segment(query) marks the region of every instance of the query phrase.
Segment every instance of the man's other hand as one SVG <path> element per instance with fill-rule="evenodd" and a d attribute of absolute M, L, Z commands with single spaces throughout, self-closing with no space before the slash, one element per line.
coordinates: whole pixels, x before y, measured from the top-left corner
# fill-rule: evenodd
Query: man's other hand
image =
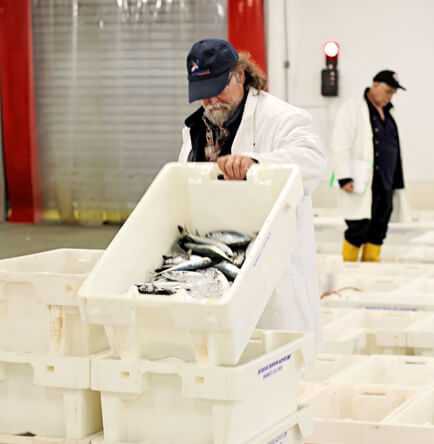
<path fill-rule="evenodd" d="M 251 158 L 246 156 L 240 155 L 228 155 L 217 158 L 217 163 L 219 167 L 223 173 L 226 180 L 241 180 L 245 179 L 248 169 L 256 162 Z"/>

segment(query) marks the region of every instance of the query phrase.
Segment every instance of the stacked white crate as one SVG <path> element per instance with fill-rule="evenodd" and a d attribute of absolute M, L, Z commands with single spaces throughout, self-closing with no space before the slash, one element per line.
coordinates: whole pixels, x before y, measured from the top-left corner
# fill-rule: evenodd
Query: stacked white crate
<path fill-rule="evenodd" d="M 34 438 L 24 436 L 18 437 L 12 435 L 31 434 L 37 435 L 36 440 L 53 440 L 57 442 L 74 439 L 89 442 L 91 435 L 100 431 L 102 426 L 99 394 L 90 390 L 90 356 L 108 348 L 105 331 L 101 327 L 89 326 L 80 319 L 77 292 L 84 279 L 101 255 L 101 251 L 61 249 L 0 261 L 0 433 L 2 442 L 30 441 Z"/>
<path fill-rule="evenodd" d="M 297 413 L 296 393 L 301 370 L 313 356 L 313 344 L 310 336 L 276 331 L 254 331 L 257 323 L 287 265 L 282 259 L 289 256 L 296 243 L 296 211 L 303 194 L 298 168 L 258 165 L 250 168 L 247 181 L 226 182 L 217 180 L 218 170 L 214 164 L 191 165 L 169 164 L 162 170 L 128 219 L 80 290 L 82 315 L 89 323 L 105 326 L 114 356 L 92 362 L 92 387 L 101 392 L 105 439 L 108 443 L 149 442 L 153 444 L 212 444 L 300 442 L 302 423 L 295 432 L 294 425 L 303 415 Z M 133 283 L 143 282 L 160 263 L 161 255 L 169 252 L 178 235 L 178 224 L 202 233 L 216 229 L 230 229 L 258 235 L 237 279 L 221 299 L 194 299 L 185 294 L 164 297 L 139 294 Z M 288 420 L 290 425 L 287 431 L 280 429 Z M 272 435 L 277 426 L 279 434 Z"/>
<path fill-rule="evenodd" d="M 345 370 L 354 366 L 358 363 L 363 362 L 369 358 L 366 356 L 329 354 L 321 353 L 316 358 L 314 363 L 303 371 L 301 384 L 299 389 L 298 398 L 301 403 L 305 404 L 316 394 L 322 391 L 325 386 L 329 384 L 331 379 Z"/>
<path fill-rule="evenodd" d="M 383 444 L 387 442 L 396 442 L 384 440 L 383 432 L 383 426 L 395 412 L 409 400 L 415 399 L 419 391 L 414 389 L 379 386 L 371 389 L 367 387 L 352 385 L 333 385 L 328 386 L 322 391 L 310 399 L 310 406 L 314 419 L 313 435 L 309 439 L 309 444 Z M 395 429 L 395 434 L 400 432 Z"/>
<path fill-rule="evenodd" d="M 344 263 L 339 257 L 319 255 L 319 272 L 321 287 L 322 307 L 361 308 L 378 309 L 404 311 L 434 311 L 434 266 L 430 265 L 409 263 L 405 264 L 377 263 Z"/>
<path fill-rule="evenodd" d="M 433 315 L 427 312 L 422 312 L 383 310 L 354 309 L 349 312 L 344 309 L 347 314 L 341 318 L 327 324 L 324 328 L 324 337 L 321 350 L 326 353 L 348 354 L 399 354 L 408 355 L 419 354 L 427 346 L 417 342 L 417 334 L 426 333 L 428 328 L 433 326 Z M 412 341 L 408 340 L 412 336 Z"/>
<path fill-rule="evenodd" d="M 349 367 L 328 380 L 328 384 L 323 390 L 312 394 L 309 400 L 314 417 L 314 433 L 310 440 L 313 444 L 342 444 L 347 443 L 366 444 L 390 442 L 406 443 L 416 439 L 418 443 L 427 443 L 434 438 L 433 418 L 432 397 L 432 389 L 434 385 L 434 359 L 424 358 L 393 356 L 372 356 Z M 429 407 L 426 412 L 422 412 L 422 406 Z M 406 427 L 406 421 L 413 426 Z M 423 424 L 422 417 L 429 425 Z M 403 433 L 407 441 L 402 438 L 401 433 Z M 423 441 L 419 441 L 419 436 L 423 437 Z M 427 390 L 431 397 L 426 397 Z"/>
<path fill-rule="evenodd" d="M 323 288 L 322 313 L 324 313 L 324 341 L 322 351 L 348 354 L 349 358 L 360 353 L 371 355 L 381 353 L 389 356 L 371 356 L 348 367 L 325 380 L 314 390 L 307 392 L 305 398 L 311 402 L 314 419 L 314 434 L 308 441 L 315 444 L 377 444 L 386 442 L 403 443 L 414 441 L 422 443 L 434 442 L 433 412 L 434 360 L 414 355 L 434 356 L 434 266 L 420 263 L 343 263 L 339 257 L 320 255 L 319 262 L 323 275 L 322 281 L 330 286 Z M 342 356 L 331 354 L 339 360 Z M 401 354 L 410 356 L 392 356 Z M 338 290 L 334 295 L 332 290 Z"/>
<path fill-rule="evenodd" d="M 257 436 L 275 428 L 276 424 L 297 412 L 296 396 L 301 370 L 305 365 L 305 337 L 301 334 L 258 330 L 249 343 L 237 366 L 207 366 L 184 362 L 175 358 L 160 360 L 135 360 L 108 358 L 92 361 L 92 388 L 101 392 L 103 410 L 104 440 L 109 443 L 130 442 L 151 442 L 155 444 L 200 444 L 204 443 L 231 444 L 254 442 Z"/>

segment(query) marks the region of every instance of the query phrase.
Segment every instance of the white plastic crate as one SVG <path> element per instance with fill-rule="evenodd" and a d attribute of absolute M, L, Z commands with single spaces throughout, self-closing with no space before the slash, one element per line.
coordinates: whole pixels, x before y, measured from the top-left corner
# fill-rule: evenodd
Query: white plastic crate
<path fill-rule="evenodd" d="M 239 444 L 303 444 L 306 442 L 306 438 L 312 434 L 312 427 L 313 421 L 309 409 L 305 407 L 300 409 L 297 413 L 292 415 L 275 425 L 265 432 Z M 103 436 L 95 440 L 92 440 L 92 444 L 107 444 L 103 437 Z M 27 444 L 25 443 L 18 443 L 12 442 L 9 444 Z M 167 442 L 167 444 L 171 444 L 171 442 Z M 175 440 L 174 443 L 179 442 Z"/>
<path fill-rule="evenodd" d="M 315 394 L 319 392 L 328 384 L 331 379 L 345 370 L 354 366 L 359 363 L 367 360 L 368 356 L 346 355 L 320 354 L 317 357 L 314 363 L 303 371 L 302 377 L 302 381 L 299 388 L 298 396 L 299 402 L 303 403 Z"/>
<path fill-rule="evenodd" d="M 410 243 L 415 244 L 419 244 L 425 246 L 434 246 L 434 231 L 427 231 L 426 233 L 420 234 L 416 236 L 412 239 L 411 238 Z"/>
<path fill-rule="evenodd" d="M 407 293 L 411 294 L 412 292 L 417 293 L 430 294 L 434 296 L 434 277 L 429 276 L 429 277 L 425 276 L 414 280 L 410 280 L 403 286 L 401 290 L 403 293 Z"/>
<path fill-rule="evenodd" d="M 80 319 L 79 304 L 77 293 L 78 289 L 101 255 L 101 250 L 60 249 L 15 258 L 0 260 L 0 350 L 21 353 L 53 354 L 75 356 L 84 356 L 106 349 L 108 345 L 104 330 L 101 326 L 89 326 Z"/>
<path fill-rule="evenodd" d="M 356 289 L 362 291 L 386 292 L 404 289 L 411 283 L 418 284 L 420 278 L 434 278 L 434 266 L 430 264 L 406 263 L 388 263 L 382 262 L 378 263 L 360 262 L 343 262 L 341 256 L 317 254 L 317 260 L 321 294 L 344 289 Z"/>
<path fill-rule="evenodd" d="M 381 432 L 381 438 L 385 438 L 383 442 L 392 442 L 398 444 L 406 444 L 410 443 L 425 444 L 432 444 L 434 441 L 434 393 L 431 389 L 420 394 L 414 398 L 409 400 L 385 420 Z"/>
<path fill-rule="evenodd" d="M 168 164 L 161 171 L 80 289 L 83 317 L 90 322 L 106 326 L 112 350 L 122 358 L 134 358 L 159 359 L 172 356 L 188 361 L 202 362 L 217 365 L 232 365 L 237 363 L 258 322 L 271 295 L 288 266 L 288 258 L 295 238 L 297 206 L 304 194 L 298 169 L 292 166 L 285 167 L 258 165 L 251 168 L 246 181 L 217 181 L 218 171 L 215 164 Z M 233 229 L 252 235 L 259 232 L 251 251 L 231 288 L 219 299 L 193 299 L 187 295 L 177 294 L 170 297 L 139 294 L 134 284 L 142 281 L 161 263 L 161 255 L 168 252 L 178 237 L 178 224 L 201 233 L 218 229 Z"/>
<path fill-rule="evenodd" d="M 407 329 L 416 322 L 429 318 L 429 313 L 422 312 L 375 310 L 358 309 L 352 311 L 350 314 L 327 325 L 324 329 L 324 337 L 321 349 L 322 352 L 326 353 L 385 354 L 409 354 L 407 338 Z"/>
<path fill-rule="evenodd" d="M 383 441 L 382 424 L 387 422 L 389 417 L 408 400 L 416 397 L 417 391 L 401 388 L 376 387 L 375 389 L 367 389 L 363 387 L 351 386 L 329 386 L 313 397 L 309 401 L 314 420 L 313 433 L 308 442 L 314 444 L 382 444 L 396 441 Z"/>
<path fill-rule="evenodd" d="M 418 348 L 410 347 L 408 345 L 406 332 L 389 332 L 370 330 L 355 330 L 341 334 L 340 338 L 325 340 L 321 348 L 322 353 L 354 354 L 359 355 L 397 355 L 412 356 L 420 354 Z"/>
<path fill-rule="evenodd" d="M 0 434 L 0 444 L 95 444 L 99 441 L 101 434 L 93 434 L 85 438 L 74 440 L 65 439 L 59 438 L 50 438 L 38 436 L 26 436 L 8 435 L 4 435 Z"/>
<path fill-rule="evenodd" d="M 427 320 L 433 316 L 427 312 L 398 311 L 388 310 L 371 310 L 363 309 L 354 309 L 347 313 L 347 314 L 326 325 L 324 329 L 324 337 L 339 337 L 342 332 L 347 332 L 353 329 L 358 329 L 382 331 L 386 334 L 388 331 L 395 335 L 395 332 L 402 332 L 407 329 L 415 323 Z"/>
<path fill-rule="evenodd" d="M 358 364 L 366 362 L 369 358 L 365 356 L 351 355 L 320 354 L 319 354 L 312 365 L 306 368 L 303 372 L 302 378 L 304 382 L 327 383 L 332 378 L 349 368 L 352 368 Z"/>
<path fill-rule="evenodd" d="M 406 311 L 434 311 L 434 294 L 426 293 L 418 293 L 414 291 L 406 291 L 374 292 L 359 292 L 352 289 L 345 289 L 336 294 L 332 294 L 322 299 L 321 304 L 323 307 L 348 308 L 366 308 L 371 310 Z"/>
<path fill-rule="evenodd" d="M 290 416 L 273 427 L 269 430 L 250 440 L 245 444 L 304 444 L 306 438 L 312 434 L 313 421 L 311 415 L 310 409 L 306 407 L 300 408 L 296 414 Z"/>
<path fill-rule="evenodd" d="M 320 321 L 323 328 L 336 321 L 347 317 L 353 310 L 350 309 L 340 308 L 321 307 L 320 312 Z"/>
<path fill-rule="evenodd" d="M 47 438 L 72 439 L 80 439 L 85 438 L 94 433 L 101 431 L 102 427 L 100 397 L 99 393 L 90 390 L 90 359 L 86 358 L 37 357 L 33 355 L 2 352 L 0 358 L 0 434 L 5 435 L 30 433 Z"/>
<path fill-rule="evenodd" d="M 419 321 L 410 326 L 407 330 L 407 345 L 415 350 L 415 354 L 419 355 L 434 356 L 434 314 L 429 313 L 426 318 Z"/>
<path fill-rule="evenodd" d="M 398 291 L 401 289 L 406 287 L 409 283 L 418 279 L 419 278 L 412 278 L 408 276 L 384 275 L 378 270 L 377 274 L 363 273 L 364 272 L 350 273 L 347 272 L 337 275 L 335 281 L 336 285 L 336 289 L 347 288 L 354 288 L 363 292 L 383 292 Z"/>
<path fill-rule="evenodd" d="M 356 275 L 361 274 L 368 274 L 372 276 L 401 276 L 413 278 L 418 277 L 431 276 L 434 271 L 434 265 L 430 264 L 408 263 L 379 262 L 375 263 L 371 262 L 344 262 L 341 255 L 333 254 L 317 254 L 317 262 L 319 272 L 331 272 L 335 274 L 343 273 L 348 274 L 355 273 Z"/>
<path fill-rule="evenodd" d="M 189 364 L 174 358 L 158 361 L 106 359 L 94 360 L 92 364 L 92 388 L 101 392 L 105 442 L 112 443 L 148 442 L 154 444 L 238 444 L 246 442 L 267 431 L 276 424 L 297 411 L 296 391 L 302 369 L 312 358 L 313 348 L 313 335 L 258 330 L 247 346 L 239 365 L 232 367 L 207 367 L 196 364 Z"/>
<path fill-rule="evenodd" d="M 406 332 L 393 331 L 365 330 L 351 330 L 347 332 L 342 332 L 341 336 L 330 339 L 324 341 L 321 347 L 321 353 L 342 354 L 373 355 L 375 354 L 384 355 L 412 355 L 416 354 L 413 348 L 408 347 L 407 340 L 407 336 Z"/>
<path fill-rule="evenodd" d="M 330 384 L 365 385 L 371 385 L 407 387 L 428 387 L 434 385 L 434 359 L 414 357 L 398 356 L 371 356 L 366 360 L 342 372 L 330 379 Z"/>

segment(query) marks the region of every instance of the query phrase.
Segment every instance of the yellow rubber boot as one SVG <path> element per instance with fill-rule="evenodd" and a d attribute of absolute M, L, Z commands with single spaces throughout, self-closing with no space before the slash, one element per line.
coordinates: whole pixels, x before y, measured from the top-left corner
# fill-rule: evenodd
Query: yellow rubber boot
<path fill-rule="evenodd" d="M 342 256 L 344 261 L 352 262 L 356 262 L 358 260 L 359 252 L 360 248 L 356 246 L 345 240 L 344 240 L 342 248 Z"/>
<path fill-rule="evenodd" d="M 381 247 L 382 246 L 370 243 L 366 243 L 363 247 L 362 256 L 362 261 L 365 262 L 380 262 Z"/>

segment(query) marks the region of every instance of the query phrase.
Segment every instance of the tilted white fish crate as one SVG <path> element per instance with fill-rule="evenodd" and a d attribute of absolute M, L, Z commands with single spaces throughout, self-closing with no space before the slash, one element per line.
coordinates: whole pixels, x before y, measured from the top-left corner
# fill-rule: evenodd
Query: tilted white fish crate
<path fill-rule="evenodd" d="M 195 363 L 187 363 L 174 357 L 158 361 L 124 359 L 96 359 L 92 361 L 92 388 L 101 392 L 104 432 L 104 442 L 109 443 L 195 444 L 235 444 L 246 443 L 297 412 L 297 389 L 302 368 L 313 359 L 314 349 L 312 335 L 279 331 L 257 330 L 249 342 L 237 366 L 210 367 Z"/>
<path fill-rule="evenodd" d="M 232 365 L 237 363 L 259 320 L 270 297 L 289 265 L 289 256 L 296 241 L 296 210 L 304 194 L 298 168 L 294 166 L 272 166 L 258 165 L 251 168 L 246 181 L 217 181 L 218 171 L 215 164 L 169 164 L 164 167 L 106 251 L 79 291 L 83 317 L 89 322 L 106 326 L 111 347 L 122 358 L 139 358 L 156 359 L 173 356 L 189 361 L 205 362 L 215 365 Z M 170 251 L 179 236 L 178 225 L 186 226 L 192 232 L 198 231 L 202 234 L 214 230 L 235 230 L 251 235 L 259 232 L 240 272 L 229 290 L 219 299 L 194 299 L 182 293 L 171 296 L 140 295 L 134 284 L 141 282 L 161 264 L 162 255 Z"/>
<path fill-rule="evenodd" d="M 79 308 L 78 289 L 101 255 L 101 250 L 59 249 L 40 253 L 0 260 L 0 351 L 77 356 L 85 356 L 109 348 L 104 329 L 100 326 L 91 326 L 81 320 Z"/>
<path fill-rule="evenodd" d="M 90 390 L 90 359 L 82 357 L 44 357 L 31 354 L 21 354 L 0 352 L 0 435 L 34 434 L 39 437 L 78 440 L 100 431 L 102 426 L 100 394 Z"/>

